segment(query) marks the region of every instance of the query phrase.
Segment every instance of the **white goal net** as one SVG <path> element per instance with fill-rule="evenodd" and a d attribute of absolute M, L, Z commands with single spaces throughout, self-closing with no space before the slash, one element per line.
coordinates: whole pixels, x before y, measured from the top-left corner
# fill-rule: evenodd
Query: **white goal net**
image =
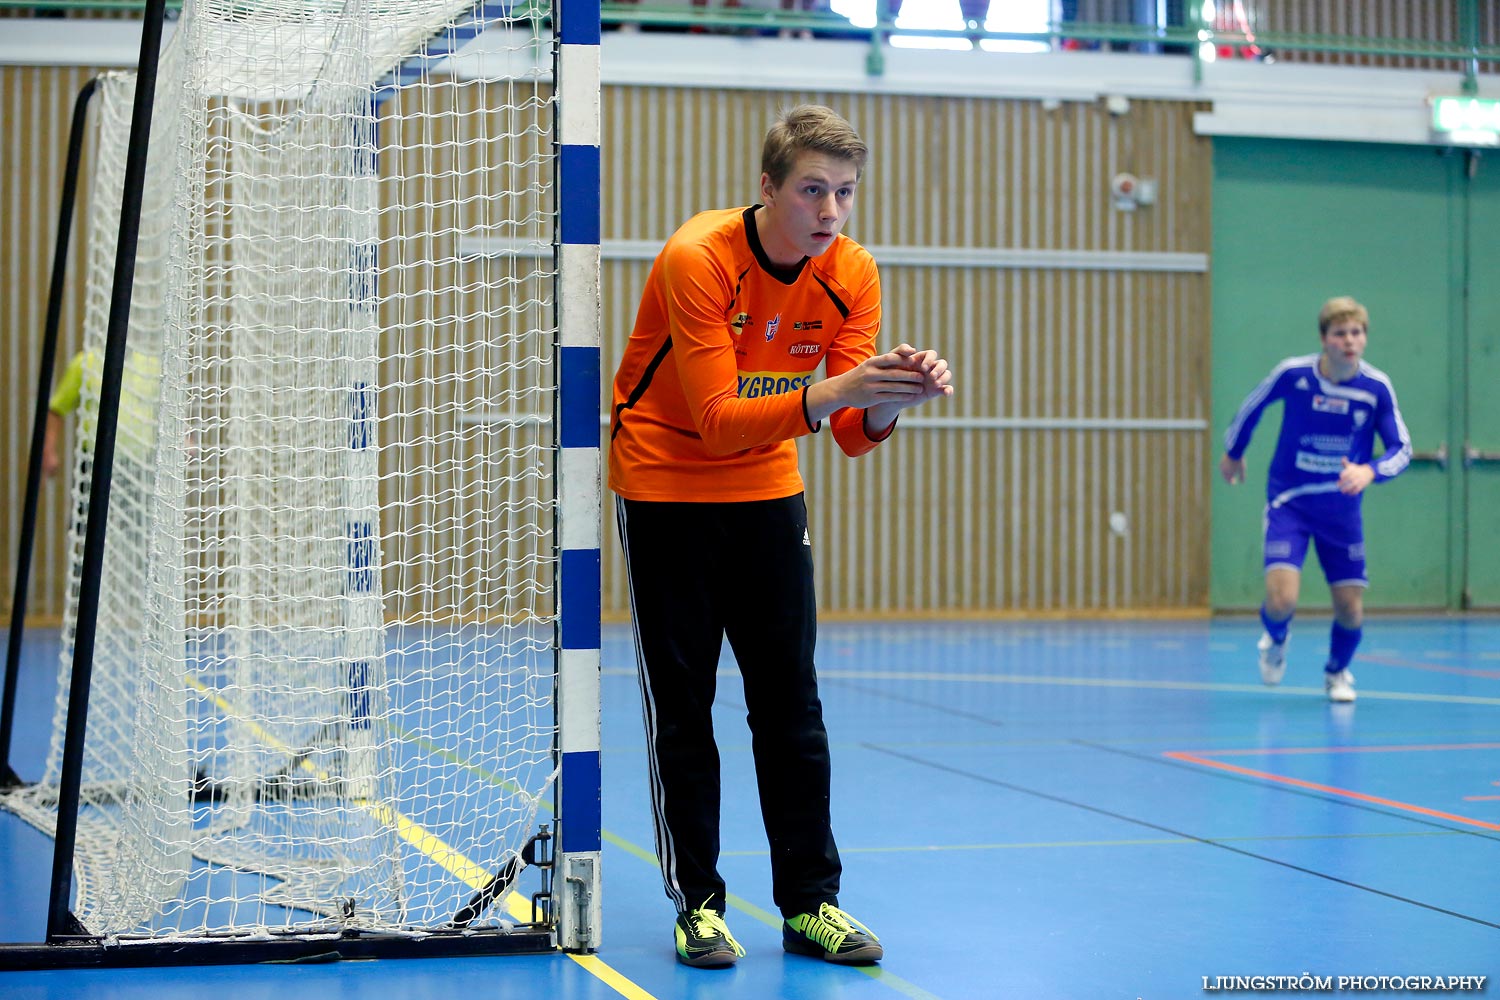
<path fill-rule="evenodd" d="M 471 0 L 205 0 L 187 5 L 159 66 L 103 564 L 76 846 L 74 912 L 89 933 L 119 942 L 374 932 L 421 936 L 443 928 L 552 819 L 558 752 L 557 678 L 555 128 L 551 26 L 546 9 L 477 8 Z M 88 227 L 88 289 L 82 401 L 73 489 L 81 521 L 87 500 L 135 73 L 102 77 Z M 73 531 L 73 584 L 64 631 L 53 742 L 42 781 L 6 795 L 3 803 L 45 829 L 55 829 L 83 537 Z M 465 930 L 503 929 L 528 918 L 530 907 L 494 901 Z M 455 72 L 446 55 L 484 31 L 484 73 Z M 459 251 L 460 241 L 481 234 L 509 249 L 476 257 Z"/>

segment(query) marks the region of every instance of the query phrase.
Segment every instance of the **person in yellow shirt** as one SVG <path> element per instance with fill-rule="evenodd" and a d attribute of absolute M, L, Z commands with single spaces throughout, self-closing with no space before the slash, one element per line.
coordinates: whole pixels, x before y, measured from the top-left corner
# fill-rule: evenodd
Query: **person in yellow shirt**
<path fill-rule="evenodd" d="M 75 412 L 80 412 L 76 431 L 81 437 L 83 449 L 91 453 L 95 438 L 96 424 L 95 413 L 102 386 L 102 356 L 91 350 L 77 352 L 71 359 L 50 399 L 44 436 L 43 475 L 54 477 L 62 465 L 61 446 L 65 418 Z M 146 456 L 154 444 L 156 416 L 161 370 L 159 357 L 128 348 L 122 380 L 117 438 L 136 454 Z"/>
<path fill-rule="evenodd" d="M 43 475 L 49 478 L 55 476 L 61 467 L 61 443 L 63 436 L 65 418 L 76 410 L 81 402 L 85 353 L 80 351 L 70 360 L 57 387 L 50 398 L 45 428 L 43 458 Z"/>
<path fill-rule="evenodd" d="M 744 953 L 724 922 L 725 884 L 718 872 L 720 773 L 711 715 L 721 644 L 727 635 L 743 676 L 763 820 L 770 844 L 774 899 L 783 916 L 783 949 L 840 963 L 871 963 L 884 957 L 879 938 L 837 905 L 842 866 L 830 825 L 830 759 L 814 667 L 816 620 L 812 551 L 795 439 L 828 428 L 846 455 L 865 455 L 892 434 L 900 411 L 953 393 L 949 365 L 934 352 L 905 345 L 876 354 L 881 318 L 880 283 L 872 255 L 843 233 L 869 150 L 849 123 L 826 106 L 801 106 L 786 112 L 764 137 L 759 205 L 698 213 L 669 239 L 650 272 L 635 323 L 613 382 L 608 466 L 627 569 L 646 727 L 656 846 L 667 894 L 678 910 L 675 932 L 678 961 L 696 967 L 729 967 Z"/>

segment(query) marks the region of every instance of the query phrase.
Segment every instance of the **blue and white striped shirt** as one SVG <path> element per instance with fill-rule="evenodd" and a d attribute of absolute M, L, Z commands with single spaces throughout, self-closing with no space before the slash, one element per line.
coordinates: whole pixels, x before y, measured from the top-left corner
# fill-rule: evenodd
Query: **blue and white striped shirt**
<path fill-rule="evenodd" d="M 1274 507 L 1301 495 L 1338 494 L 1338 481 L 1344 458 L 1355 464 L 1372 464 L 1376 483 L 1395 477 L 1408 466 L 1412 450 L 1410 436 L 1401 416 L 1391 382 L 1383 372 L 1362 360 L 1354 378 L 1335 384 L 1319 374 L 1319 354 L 1285 358 L 1244 400 L 1225 434 L 1225 447 L 1230 459 L 1240 459 L 1266 406 L 1279 399 L 1285 404 L 1280 433 L 1268 473 L 1267 498 Z M 1386 449 L 1378 461 L 1373 461 L 1374 436 L 1377 430 Z M 1346 498 L 1357 504 L 1359 496 Z"/>

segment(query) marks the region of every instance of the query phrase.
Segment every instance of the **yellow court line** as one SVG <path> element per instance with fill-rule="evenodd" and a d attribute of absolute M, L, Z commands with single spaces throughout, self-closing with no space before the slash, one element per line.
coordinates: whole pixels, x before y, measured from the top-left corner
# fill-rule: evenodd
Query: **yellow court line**
<path fill-rule="evenodd" d="M 491 872 L 407 817 L 383 803 L 356 799 L 355 803 L 382 823 L 394 827 L 399 836 L 476 891 L 483 889 L 492 878 Z M 574 961 L 628 1000 L 657 1000 L 651 994 L 595 956 L 569 955 Z M 269 745 L 287 753 L 294 753 L 291 749 L 255 722 L 242 716 L 219 694 L 189 675 L 187 681 L 209 699 L 227 715 L 233 716 Z M 505 900 L 506 909 L 520 923 L 532 923 L 530 902 L 511 890 Z M 299 765 L 322 779 L 329 776 L 304 760 Z"/>
<path fill-rule="evenodd" d="M 643 989 L 599 959 L 596 955 L 581 955 L 568 953 L 568 957 L 609 986 L 628 1000 L 657 1000 L 654 996 Z"/>
<path fill-rule="evenodd" d="M 400 836 L 438 864 L 478 892 L 489 882 L 490 873 L 443 840 L 401 814 L 380 803 L 359 802 L 361 806 L 382 822 L 393 825 Z M 653 995 L 594 955 L 564 954 L 627 1000 L 658 1000 Z M 853 966 L 855 970 L 913 1000 L 941 1000 L 937 996 L 879 966 Z M 238 719 L 269 744 L 287 752 L 292 750 L 253 721 L 243 718 L 219 694 L 189 676 L 188 681 L 226 713 Z M 730 906 L 779 931 L 783 919 L 738 896 L 729 893 L 726 900 Z M 504 904 L 507 910 L 519 923 L 531 923 L 530 900 L 513 891 L 508 893 Z M 653 866 L 660 864 L 655 855 L 616 835 L 602 831 L 605 840 Z M 317 772 L 312 765 L 303 760 L 300 767 Z"/>
<path fill-rule="evenodd" d="M 566 953 L 569 958 L 628 1000 L 658 1000 L 653 995 L 594 955 L 583 955 Z M 504 905 L 512 917 L 520 923 L 530 923 L 533 918 L 530 901 L 515 891 L 507 894 Z"/>
<path fill-rule="evenodd" d="M 429 831 L 382 803 L 372 803 L 360 802 L 361 807 L 372 814 L 382 824 L 394 827 L 399 836 L 463 882 L 475 891 L 482 889 L 491 880 L 491 873 Z"/>

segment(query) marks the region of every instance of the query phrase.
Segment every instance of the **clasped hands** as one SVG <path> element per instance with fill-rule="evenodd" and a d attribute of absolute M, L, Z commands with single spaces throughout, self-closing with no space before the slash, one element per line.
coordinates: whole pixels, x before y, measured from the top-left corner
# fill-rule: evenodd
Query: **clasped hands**
<path fill-rule="evenodd" d="M 873 356 L 845 375 L 854 382 L 852 388 L 856 398 L 847 404 L 860 408 L 868 408 L 878 405 L 892 405 L 899 409 L 911 407 L 931 399 L 953 395 L 952 372 L 947 361 L 932 350 L 919 350 L 904 342 L 888 353 Z"/>
<path fill-rule="evenodd" d="M 840 408 L 849 407 L 866 411 L 866 426 L 872 430 L 884 429 L 894 422 L 900 411 L 933 399 L 953 395 L 952 372 L 946 360 L 931 350 L 920 351 L 904 342 L 890 352 L 872 356 L 850 370 L 813 384 L 808 390 L 805 400 L 809 419 L 815 422 L 824 419 Z"/>

